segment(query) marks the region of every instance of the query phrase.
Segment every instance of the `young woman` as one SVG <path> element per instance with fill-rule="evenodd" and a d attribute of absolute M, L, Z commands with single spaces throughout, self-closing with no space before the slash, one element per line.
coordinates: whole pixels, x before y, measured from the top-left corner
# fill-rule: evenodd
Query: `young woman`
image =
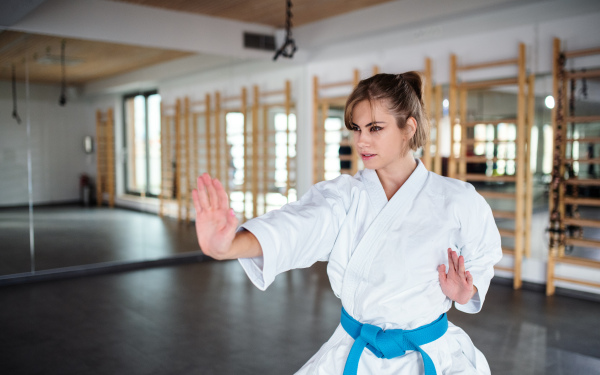
<path fill-rule="evenodd" d="M 501 259 L 500 236 L 489 206 L 470 184 L 428 172 L 421 162 L 410 153 L 425 144 L 428 136 L 428 124 L 421 97 L 421 79 L 416 72 L 408 72 L 400 75 L 379 74 L 360 82 L 348 99 L 345 112 L 345 126 L 354 132 L 354 146 L 362 158 L 365 168 L 354 176 L 342 175 L 335 179 L 316 184 L 300 200 L 247 222 L 237 231 L 237 220 L 228 206 L 228 198 L 220 182 L 205 174 L 198 179 L 198 189 L 192 193 L 197 215 L 196 225 L 199 244 L 204 253 L 216 259 L 239 259 L 248 276 L 257 287 L 264 291 L 274 280 L 276 275 L 294 268 L 308 267 L 318 261 L 328 261 L 328 274 L 334 293 L 342 302 L 341 323 L 330 339 L 300 370 L 299 374 L 482 374 L 491 372 L 484 356 L 474 346 L 465 332 L 447 321 L 446 314 L 454 300 L 456 309 L 470 314 L 480 311 L 493 274 L 493 265 Z"/>

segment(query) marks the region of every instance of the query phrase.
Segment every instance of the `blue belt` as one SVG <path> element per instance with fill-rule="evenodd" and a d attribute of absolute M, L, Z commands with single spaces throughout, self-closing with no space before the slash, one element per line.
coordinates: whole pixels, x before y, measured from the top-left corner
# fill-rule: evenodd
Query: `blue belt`
<path fill-rule="evenodd" d="M 448 326 L 448 321 L 445 313 L 441 315 L 438 319 L 431 323 L 412 330 L 391 329 L 385 331 L 378 327 L 368 324 L 363 324 L 357 321 L 342 308 L 341 321 L 342 326 L 349 335 L 353 337 L 355 341 L 348 356 L 344 370 L 343 375 L 356 375 L 360 358 L 365 347 L 372 351 L 379 358 L 392 358 L 404 355 L 407 350 L 415 350 L 421 353 L 424 365 L 424 369 L 425 375 L 436 375 L 435 367 L 431 359 L 420 347 L 420 345 L 432 342 L 443 336 L 447 330 Z"/>

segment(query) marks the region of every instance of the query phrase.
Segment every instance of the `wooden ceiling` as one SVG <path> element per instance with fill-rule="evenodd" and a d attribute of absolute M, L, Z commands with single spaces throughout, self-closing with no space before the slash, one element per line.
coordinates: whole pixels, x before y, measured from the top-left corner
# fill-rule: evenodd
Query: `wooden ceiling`
<path fill-rule="evenodd" d="M 17 80 L 25 81 L 25 58 L 28 60 L 30 83 L 61 83 L 61 67 L 60 63 L 61 45 L 65 40 L 66 70 L 67 85 L 80 84 L 124 73 L 167 61 L 192 55 L 193 53 L 119 44 L 32 34 L 10 31 L 0 31 L 0 80 L 11 80 L 12 67 L 15 63 Z M 55 62 L 48 65 L 49 60 Z"/>
<path fill-rule="evenodd" d="M 171 0 L 167 1 L 161 0 L 112 0 L 184 12 L 193 13 L 267 25 L 279 28 L 285 27 L 286 9 L 286 0 Z M 292 0 L 292 26 L 301 26 L 316 21 L 332 17 L 367 7 L 388 2 L 393 0 Z"/>

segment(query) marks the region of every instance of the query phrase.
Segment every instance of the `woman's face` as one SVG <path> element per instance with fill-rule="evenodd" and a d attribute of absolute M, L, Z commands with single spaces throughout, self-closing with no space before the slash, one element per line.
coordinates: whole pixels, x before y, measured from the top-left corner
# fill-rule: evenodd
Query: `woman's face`
<path fill-rule="evenodd" d="M 373 109 L 367 99 L 358 103 L 354 108 L 352 115 L 354 135 L 353 139 L 357 152 L 363 161 L 365 168 L 377 170 L 394 169 L 408 153 L 409 149 L 409 141 L 414 133 L 412 128 L 412 124 L 407 123 L 407 129 L 401 130 L 398 126 L 395 119 L 380 102 L 374 102 Z"/>

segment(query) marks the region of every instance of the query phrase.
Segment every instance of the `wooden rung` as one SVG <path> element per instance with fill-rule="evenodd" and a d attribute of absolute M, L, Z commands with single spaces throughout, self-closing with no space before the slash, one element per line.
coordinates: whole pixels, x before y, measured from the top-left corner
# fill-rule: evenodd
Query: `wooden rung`
<path fill-rule="evenodd" d="M 581 219 L 571 218 L 566 218 L 562 221 L 567 225 L 572 225 L 585 227 L 589 227 L 600 228 L 600 221 L 598 220 Z"/>
<path fill-rule="evenodd" d="M 500 60 L 491 62 L 474 64 L 459 66 L 456 67 L 457 72 L 458 71 L 473 70 L 508 65 L 514 65 L 518 64 L 518 59 L 508 59 L 504 60 Z"/>
<path fill-rule="evenodd" d="M 466 181 L 485 181 L 506 182 L 516 182 L 516 177 L 514 176 L 490 176 L 479 174 L 467 174 L 463 176 Z"/>
<path fill-rule="evenodd" d="M 499 229 L 499 232 L 501 236 L 506 237 L 515 237 L 515 232 L 514 230 L 504 229 Z"/>
<path fill-rule="evenodd" d="M 586 56 L 598 54 L 600 54 L 600 48 L 591 48 L 589 49 L 585 49 L 572 51 L 564 52 L 564 54 L 566 58 L 572 58 Z"/>
<path fill-rule="evenodd" d="M 585 247 L 600 248 L 600 240 L 585 239 L 567 238 L 566 237 L 565 243 L 566 241 L 566 245 Z"/>
<path fill-rule="evenodd" d="M 589 186 L 600 186 L 600 179 L 580 179 L 575 178 L 571 179 L 568 179 L 564 181 L 568 185 Z"/>
<path fill-rule="evenodd" d="M 499 79 L 482 81 L 474 82 L 464 82 L 459 84 L 458 87 L 460 89 L 464 89 L 471 90 L 476 89 L 489 88 L 497 86 L 508 85 L 514 85 L 518 84 L 518 78 L 506 78 L 504 79 Z"/>
<path fill-rule="evenodd" d="M 515 213 L 516 212 L 512 211 L 492 210 L 494 219 L 495 218 L 514 219 L 515 219 Z"/>
<path fill-rule="evenodd" d="M 560 277 L 555 276 L 553 279 L 556 281 L 560 281 L 578 284 L 587 286 L 598 287 L 600 288 L 600 283 L 590 282 L 591 281 L 586 281 L 575 279 Z"/>
<path fill-rule="evenodd" d="M 516 140 L 500 140 L 496 139 L 492 140 L 484 140 L 470 139 L 466 139 L 465 141 L 464 139 L 464 144 L 471 145 L 477 143 L 492 143 L 496 144 L 509 143 L 516 143 Z"/>
<path fill-rule="evenodd" d="M 511 268 L 502 266 L 495 265 L 494 268 L 494 269 L 504 271 L 510 272 L 514 272 L 515 271 Z"/>
<path fill-rule="evenodd" d="M 600 164 L 600 158 L 596 158 L 588 159 L 582 158 L 584 159 L 566 159 L 564 160 L 565 164 L 570 164 L 575 162 L 587 164 Z"/>
<path fill-rule="evenodd" d="M 570 139 L 566 139 L 566 142 L 570 143 L 572 142 L 589 143 L 600 143 L 600 137 L 594 137 L 590 138 L 586 138 Z"/>
<path fill-rule="evenodd" d="M 593 240 L 585 238 L 567 238 L 565 241 L 566 244 L 569 245 L 585 247 L 596 247 L 600 248 L 600 241 L 598 240 Z"/>
<path fill-rule="evenodd" d="M 583 71 L 569 72 L 565 72 L 565 78 L 568 79 L 572 79 L 591 78 L 595 78 L 600 77 L 600 69 L 596 69 L 596 70 Z"/>
<path fill-rule="evenodd" d="M 500 199 L 516 199 L 516 193 L 506 193 L 502 192 L 486 191 L 479 191 L 477 192 L 485 198 Z"/>
<path fill-rule="evenodd" d="M 318 89 L 323 89 L 336 87 L 347 86 L 353 86 L 355 82 L 351 81 L 343 81 L 341 82 L 336 82 L 324 84 L 319 85 Z"/>
<path fill-rule="evenodd" d="M 576 123 L 589 123 L 600 122 L 600 115 L 595 115 L 597 116 L 569 116 L 565 117 L 565 122 Z"/>
<path fill-rule="evenodd" d="M 221 102 L 232 101 L 241 100 L 242 98 L 242 97 L 238 95 L 238 96 L 223 97 L 221 98 Z"/>
<path fill-rule="evenodd" d="M 557 262 L 571 264 L 580 266 L 596 268 L 600 268 L 600 261 L 585 258 L 569 256 L 564 256 L 562 257 L 555 257 L 555 261 Z"/>
<path fill-rule="evenodd" d="M 497 125 L 501 123 L 515 124 L 517 123 L 517 119 L 502 119 L 500 120 L 485 120 L 473 121 L 465 122 L 464 125 L 468 127 L 471 127 L 477 125 L 483 124 L 484 125 Z"/>
<path fill-rule="evenodd" d="M 277 95 L 284 95 L 286 94 L 285 90 L 277 90 L 275 91 L 269 91 L 261 92 L 260 95 L 262 97 Z"/>
<path fill-rule="evenodd" d="M 592 198 L 583 198 L 566 196 L 564 202 L 567 204 L 573 204 L 585 206 L 600 207 L 600 199 Z"/>
<path fill-rule="evenodd" d="M 509 247 L 502 246 L 502 253 L 506 255 L 514 255 L 514 249 Z"/>
<path fill-rule="evenodd" d="M 347 96 L 338 96 L 340 97 L 335 97 L 319 98 L 319 105 L 328 104 L 334 104 L 334 105 L 339 103 L 343 106 L 345 103 L 347 99 Z"/>

